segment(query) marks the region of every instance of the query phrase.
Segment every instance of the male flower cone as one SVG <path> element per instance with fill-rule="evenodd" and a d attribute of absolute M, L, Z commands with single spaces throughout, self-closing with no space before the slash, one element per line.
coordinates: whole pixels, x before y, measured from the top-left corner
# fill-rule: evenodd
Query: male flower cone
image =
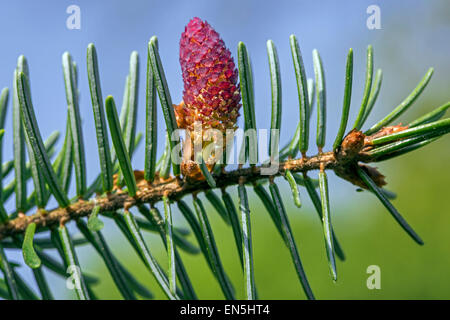
<path fill-rule="evenodd" d="M 183 102 L 175 108 L 176 119 L 179 127 L 193 131 L 193 124 L 197 121 L 201 123 L 204 130 L 212 128 L 223 132 L 227 129 L 235 129 L 240 107 L 240 91 L 237 83 L 238 73 L 230 52 L 225 46 L 224 42 L 216 31 L 207 23 L 198 18 L 193 18 L 186 26 L 180 41 L 180 61 L 184 85 Z"/>

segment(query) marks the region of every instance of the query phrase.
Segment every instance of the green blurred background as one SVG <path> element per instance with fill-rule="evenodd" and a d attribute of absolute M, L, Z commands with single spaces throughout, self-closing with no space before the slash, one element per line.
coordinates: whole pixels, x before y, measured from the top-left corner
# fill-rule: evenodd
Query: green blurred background
<path fill-rule="evenodd" d="M 26 48 L 26 43 L 14 45 L 13 57 L 0 60 L 1 66 L 12 70 L 17 54 L 23 53 L 30 57 L 33 95 L 41 107 L 52 94 L 53 88 L 46 77 L 52 74 L 62 83 L 59 56 L 67 47 L 81 63 L 80 70 L 85 70 L 84 54 L 87 43 L 92 41 L 98 44 L 104 95 L 112 92 L 120 98 L 127 67 L 127 56 L 134 48 L 139 48 L 142 67 L 146 59 L 145 44 L 152 34 L 159 35 L 163 60 L 169 75 L 169 82 L 175 102 L 181 98 L 181 78 L 177 58 L 177 46 L 184 24 L 192 17 L 197 15 L 208 20 L 224 38 L 227 45 L 235 56 L 237 42 L 241 40 L 248 44 L 255 70 L 257 119 L 261 129 L 268 126 L 270 95 L 265 42 L 270 36 L 279 48 L 284 88 L 283 136 L 285 141 L 294 131 L 298 109 L 288 41 L 289 34 L 295 33 L 299 36 L 308 75 L 312 75 L 311 50 L 317 46 L 324 60 L 328 91 L 328 119 L 327 146 L 331 145 L 338 127 L 344 83 L 345 56 L 350 45 L 355 50 L 354 85 L 350 124 L 354 119 L 362 97 L 366 47 L 370 42 L 375 48 L 375 67 L 384 69 L 384 78 L 380 96 L 367 125 L 374 123 L 402 101 L 416 85 L 430 66 L 435 66 L 435 74 L 428 88 L 401 121 L 407 122 L 447 102 L 450 97 L 450 3 L 446 1 L 373 1 L 319 1 L 315 2 L 299 1 L 273 2 L 245 1 L 192 1 L 180 3 L 136 2 L 132 5 L 112 1 L 107 5 L 78 0 L 84 18 L 82 29 L 76 36 L 70 31 L 49 28 L 49 35 L 43 35 L 58 56 L 53 66 L 49 62 L 39 63 L 43 50 L 51 51 L 47 46 L 37 43 L 31 48 Z M 338 280 L 334 284 L 329 275 L 321 226 L 305 190 L 300 188 L 303 205 L 302 209 L 294 208 L 286 181 L 278 179 L 300 254 L 314 293 L 320 299 L 450 299 L 450 172 L 448 165 L 450 158 L 449 137 L 445 137 L 418 151 L 376 166 L 387 176 L 388 188 L 399 195 L 393 203 L 424 240 L 425 246 L 418 246 L 404 233 L 374 196 L 365 192 L 356 192 L 356 187 L 338 179 L 333 173 L 329 174 L 331 209 L 334 228 L 347 257 L 346 262 L 338 262 Z M 257 287 L 260 299 L 305 299 L 288 252 L 263 206 L 249 189 Z M 225 225 L 213 208 L 206 206 L 224 266 L 236 289 L 238 298 L 243 298 L 243 278 L 231 228 Z M 105 236 L 121 261 L 142 280 L 159 299 L 164 297 L 151 276 L 116 227 L 105 219 Z M 223 299 L 221 292 L 202 255 L 193 256 L 181 253 L 200 299 Z M 90 273 L 100 275 L 102 281 L 93 288 L 100 298 L 121 298 L 103 263 L 91 247 L 77 247 L 82 266 Z M 64 119 L 65 110 L 54 103 L 48 105 L 38 114 L 45 134 L 64 127 L 64 121 L 55 122 L 55 116 Z M 81 86 L 86 136 L 94 133 L 85 76 L 83 72 Z M 381 30 L 367 30 L 366 25 L 366 9 L 371 3 L 381 7 Z M 375 264 L 381 268 L 381 290 L 368 290 L 366 268 Z M 165 268 L 167 262 L 159 236 L 146 233 L 147 243 Z M 51 274 L 50 279 L 60 298 L 74 298 L 73 293 L 65 289 L 65 281 Z M 40 8 L 51 18 L 58 9 L 63 13 L 57 23 L 64 23 L 64 10 L 72 1 L 63 1 L 56 9 L 46 4 Z M 39 20 L 30 7 L 22 4 L 23 11 L 35 23 L 53 23 Z M 87 154 L 97 157 L 95 139 L 87 139 Z M 175 226 L 187 226 L 182 216 L 175 210 Z M 20 31 L 21 39 L 28 39 L 25 31 L 32 28 L 33 22 L 23 20 L 28 29 Z M 142 167 L 142 146 L 135 160 L 136 167 Z M 98 167 L 95 160 L 88 170 L 92 178 Z M 8 45 L 18 31 L 11 30 L 5 41 Z M 143 76 L 142 72 L 140 111 L 143 112 Z M 60 83 L 58 96 L 63 101 L 64 91 Z M 15 7 L 10 7 L 11 15 L 21 11 Z M 236 201 L 236 191 L 233 187 L 230 191 Z M 0 10 L 2 15 L 8 14 L 8 10 Z M 5 81 L 10 81 L 9 73 L 5 76 Z M 196 243 L 192 235 L 188 238 Z"/>

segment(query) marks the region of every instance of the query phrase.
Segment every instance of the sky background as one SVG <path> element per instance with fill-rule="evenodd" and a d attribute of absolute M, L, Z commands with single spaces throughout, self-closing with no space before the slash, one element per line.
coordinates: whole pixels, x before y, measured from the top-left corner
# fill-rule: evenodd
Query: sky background
<path fill-rule="evenodd" d="M 121 105 L 125 78 L 128 72 L 130 52 L 137 50 L 140 58 L 140 73 L 138 130 L 143 131 L 145 118 L 144 103 L 146 52 L 148 40 L 154 35 L 158 35 L 160 52 L 174 104 L 181 102 L 183 86 L 178 58 L 180 36 L 187 22 L 195 16 L 205 19 L 218 31 L 235 58 L 239 41 L 244 41 L 251 56 L 254 70 L 257 126 L 262 129 L 270 127 L 270 81 L 265 41 L 272 39 L 277 47 L 281 66 L 283 92 L 282 141 L 286 141 L 293 133 L 298 121 L 298 101 L 288 37 L 293 33 L 298 37 L 308 77 L 313 77 L 312 50 L 318 48 L 324 64 L 327 92 L 327 150 L 333 142 L 338 128 L 343 97 L 345 61 L 349 47 L 354 49 L 353 96 L 349 123 L 353 123 L 362 98 L 364 83 L 366 47 L 373 44 L 375 68 L 383 68 L 384 75 L 381 93 L 366 127 L 370 126 L 399 104 L 412 90 L 432 65 L 436 71 L 429 86 L 411 110 L 400 120 L 406 122 L 449 100 L 450 70 L 449 56 L 450 52 L 450 4 L 446 1 L 241 1 L 63 1 L 3 1 L 0 5 L 0 36 L 3 44 L 0 53 L 0 87 L 12 87 L 13 72 L 19 55 L 25 54 L 30 67 L 32 97 L 41 133 L 45 137 L 55 130 L 65 132 L 66 103 L 61 62 L 62 54 L 68 50 L 79 67 L 80 105 L 87 158 L 88 181 L 92 180 L 99 171 L 98 157 L 86 69 L 86 47 L 92 41 L 97 47 L 103 96 L 114 95 L 117 106 Z M 450 252 L 446 244 L 450 239 L 446 231 L 450 228 L 447 163 L 450 157 L 448 137 L 404 159 L 378 165 L 388 177 L 389 189 L 397 191 L 399 198 L 395 203 L 420 234 L 428 235 L 431 242 L 422 248 L 414 246 L 371 195 L 355 193 L 356 188 L 330 174 L 331 200 L 336 228 L 341 227 L 342 241 L 358 259 L 339 265 L 344 280 L 333 285 L 328 277 L 317 219 L 308 202 L 298 215 L 290 203 L 293 228 L 305 244 L 305 258 L 319 297 L 328 298 L 405 298 L 450 297 Z M 257 272 L 261 281 L 268 279 L 261 296 L 268 298 L 303 298 L 301 290 L 285 288 L 296 276 L 291 270 L 274 285 L 271 266 L 277 259 L 276 241 L 271 244 L 262 236 L 266 231 L 277 237 L 263 209 L 255 204 L 255 248 L 256 264 L 265 264 Z M 365 268 L 370 264 L 384 264 L 388 270 L 389 288 L 375 293 L 365 288 Z M 381 30 L 369 30 L 366 25 L 368 6 L 374 4 L 381 8 Z M 81 12 L 81 30 L 69 30 L 66 26 L 69 5 L 79 5 Z M 9 160 L 12 156 L 11 112 L 8 112 L 3 158 Z M 220 239 L 233 244 L 231 234 L 221 222 L 212 217 Z M 84 247 L 80 253 L 85 264 L 94 270 L 99 263 Z M 58 277 L 50 276 L 61 297 L 71 297 Z M 143 168 L 143 149 L 141 145 L 133 160 L 133 168 Z M 159 153 L 163 151 L 164 120 L 159 112 Z M 216 288 L 202 288 L 203 297 L 221 297 Z M 229 262 L 232 275 L 241 279 L 233 256 Z M 415 285 L 427 267 L 434 271 L 423 281 Z M 315 135 L 312 133 L 310 155 L 315 153 Z M 106 233 L 112 236 L 118 233 L 107 223 Z M 231 255 L 232 250 L 223 245 L 223 256 Z M 118 250 L 122 250 L 120 238 L 113 237 Z M 198 271 L 206 267 L 195 259 L 191 265 L 199 264 Z M 316 129 L 314 114 L 310 127 Z M 286 268 L 292 269 L 285 254 Z M 315 239 L 314 245 L 309 243 L 309 235 Z M 21 259 L 20 255 L 10 252 L 17 260 Z M 6 206 L 11 210 L 13 203 L 9 201 Z M 105 292 L 117 297 L 103 286 Z M 287 192 L 285 202 L 291 201 Z M 194 270 L 194 278 L 201 273 Z"/>

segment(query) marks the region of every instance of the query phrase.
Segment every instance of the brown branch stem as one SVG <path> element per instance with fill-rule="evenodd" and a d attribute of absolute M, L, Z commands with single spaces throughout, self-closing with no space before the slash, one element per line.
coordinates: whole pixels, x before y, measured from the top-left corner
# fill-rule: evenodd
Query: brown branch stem
<path fill-rule="evenodd" d="M 23 233 L 29 224 L 33 222 L 37 224 L 37 230 L 47 227 L 52 227 L 90 214 L 95 206 L 100 206 L 100 212 L 113 212 L 124 208 L 128 209 L 139 204 L 153 204 L 161 200 L 163 195 L 167 195 L 172 201 L 176 201 L 188 194 L 195 194 L 210 189 L 209 185 L 204 180 L 198 181 L 183 180 L 174 177 L 164 180 L 156 180 L 150 184 L 142 178 L 142 171 L 135 171 L 137 181 L 138 191 L 135 197 L 130 197 L 126 191 L 119 190 L 106 196 L 99 196 L 88 201 L 84 200 L 79 200 L 66 208 L 58 208 L 45 212 L 38 212 L 30 216 L 22 215 L 0 226 L 0 240 L 9 236 Z M 341 177 L 353 183 L 352 169 L 359 160 L 359 152 L 362 147 L 361 141 L 364 137 L 358 131 L 359 136 L 349 134 L 344 140 L 339 153 L 329 152 L 306 158 L 292 159 L 279 163 L 278 169 L 272 176 L 278 176 L 283 174 L 286 169 L 292 172 L 307 172 L 312 170 L 327 169 L 333 170 Z M 260 172 L 265 167 L 261 165 L 245 168 L 239 168 L 235 170 L 222 172 L 216 179 L 216 187 L 221 189 L 238 184 L 242 176 L 246 183 L 250 184 L 269 177 Z M 371 159 L 364 159 L 366 163 Z"/>

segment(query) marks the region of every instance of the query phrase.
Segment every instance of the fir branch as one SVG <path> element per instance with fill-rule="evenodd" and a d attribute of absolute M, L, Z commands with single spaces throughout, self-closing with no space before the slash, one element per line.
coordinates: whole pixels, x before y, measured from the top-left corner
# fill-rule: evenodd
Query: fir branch
<path fill-rule="evenodd" d="M 78 200 L 66 208 L 56 208 L 45 213 L 37 213 L 33 215 L 18 217 L 0 226 L 0 239 L 16 234 L 23 233 L 30 223 L 35 223 L 38 228 L 57 226 L 62 222 L 87 216 L 91 213 L 95 206 L 100 206 L 99 212 L 113 212 L 119 209 L 132 207 L 146 203 L 153 204 L 162 200 L 165 193 L 173 201 L 179 200 L 184 196 L 212 189 L 205 180 L 200 181 L 180 180 L 174 177 L 164 180 L 156 180 L 150 185 L 144 179 L 138 180 L 136 196 L 131 198 L 126 191 L 121 190 L 106 196 L 99 196 L 93 201 Z M 345 155 L 343 151 L 339 154 L 329 152 L 307 158 L 291 159 L 280 163 L 278 172 L 272 176 L 279 176 L 284 174 L 286 170 L 293 172 L 307 172 L 313 170 L 319 170 L 322 165 L 324 169 L 330 169 L 345 172 L 355 165 L 359 159 L 347 152 Z M 221 173 L 220 178 L 216 180 L 216 188 L 224 188 L 238 184 L 241 177 L 249 184 L 268 177 L 261 174 L 262 165 L 253 167 L 243 168 Z M 371 162 L 369 158 L 364 158 L 364 162 Z"/>

